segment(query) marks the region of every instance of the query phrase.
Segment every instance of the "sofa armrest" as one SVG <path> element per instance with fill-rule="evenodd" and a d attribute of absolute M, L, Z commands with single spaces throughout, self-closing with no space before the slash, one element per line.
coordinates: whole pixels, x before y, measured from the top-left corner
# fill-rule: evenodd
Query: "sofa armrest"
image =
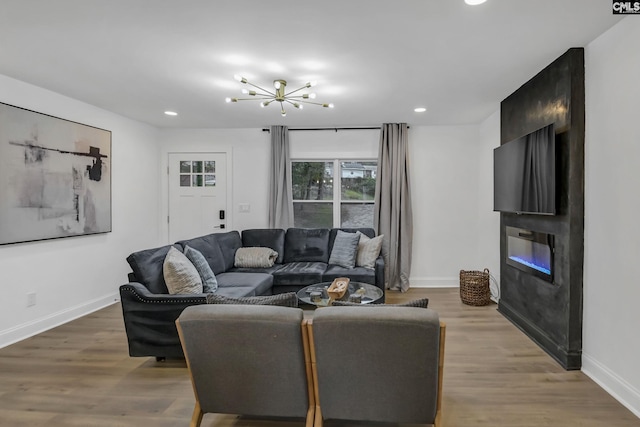
<path fill-rule="evenodd" d="M 201 303 L 206 303 L 206 294 L 180 294 L 176 295 L 164 294 L 155 294 L 149 291 L 143 284 L 136 282 L 131 282 L 124 285 L 120 286 L 120 293 L 121 299 L 136 300 L 137 302 L 144 303 L 183 304 L 188 304 L 186 306 Z"/>
<path fill-rule="evenodd" d="M 206 304 L 206 294 L 183 295 L 153 294 L 143 284 L 132 282 L 119 287 L 124 321 L 129 347 L 129 355 L 134 356 L 154 356 L 158 358 L 167 358 L 184 357 L 178 336 L 175 321 L 186 307 L 193 305 Z"/>
<path fill-rule="evenodd" d="M 385 287 L 386 289 L 385 280 L 385 271 L 384 273 L 385 265 L 384 259 L 381 254 L 376 260 L 374 268 L 375 274 L 375 282 L 376 286 L 383 290 L 383 297 L 380 303 L 385 303 Z"/>

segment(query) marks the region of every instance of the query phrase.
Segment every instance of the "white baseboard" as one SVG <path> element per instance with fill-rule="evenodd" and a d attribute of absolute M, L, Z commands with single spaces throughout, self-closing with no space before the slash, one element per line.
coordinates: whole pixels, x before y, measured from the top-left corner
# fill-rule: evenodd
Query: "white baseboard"
<path fill-rule="evenodd" d="M 411 287 L 420 288 L 444 288 L 459 287 L 459 277 L 410 277 L 410 281 Z"/>
<path fill-rule="evenodd" d="M 0 331 L 0 349 L 48 330 L 113 304 L 119 300 L 119 294 L 113 293 L 52 314 L 11 328 L 6 330 Z"/>
<path fill-rule="evenodd" d="M 640 418 L 640 391 L 635 388 L 622 378 L 611 371 L 605 366 L 585 353 L 582 353 L 582 372 L 589 377 L 612 396 L 633 413 Z"/>

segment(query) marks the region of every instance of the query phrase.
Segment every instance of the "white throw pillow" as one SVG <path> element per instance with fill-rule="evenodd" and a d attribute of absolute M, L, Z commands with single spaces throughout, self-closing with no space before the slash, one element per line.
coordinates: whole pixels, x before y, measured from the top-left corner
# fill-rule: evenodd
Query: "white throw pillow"
<path fill-rule="evenodd" d="M 384 235 L 381 235 L 371 238 L 359 232 L 360 236 L 356 261 L 356 266 L 374 269 L 376 261 L 380 253 Z"/>
<path fill-rule="evenodd" d="M 203 286 L 201 278 L 196 268 L 186 256 L 175 248 L 173 246 L 166 255 L 163 265 L 163 273 L 166 285 L 170 294 L 203 294 Z"/>

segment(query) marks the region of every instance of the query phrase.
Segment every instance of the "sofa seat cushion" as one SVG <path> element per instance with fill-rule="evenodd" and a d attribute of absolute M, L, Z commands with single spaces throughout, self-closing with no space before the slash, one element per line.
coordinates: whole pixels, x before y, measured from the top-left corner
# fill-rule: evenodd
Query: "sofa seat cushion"
<path fill-rule="evenodd" d="M 267 295 L 271 294 L 271 289 L 273 282 L 273 275 L 262 273 L 227 272 L 226 272 L 216 275 L 219 287 L 216 293 L 228 296 L 244 296 Z M 251 288 L 253 292 L 249 291 L 244 295 L 228 295 L 226 289 L 227 288 L 233 288 L 236 287 Z M 225 288 L 225 292 L 221 291 Z"/>
<path fill-rule="evenodd" d="M 272 274 L 284 266 L 280 264 L 274 264 L 272 267 L 260 268 L 237 267 L 232 268 L 227 272 L 255 273 L 259 273 Z"/>
<path fill-rule="evenodd" d="M 290 262 L 292 263 L 283 264 L 282 267 L 273 273 L 273 281 L 274 285 L 307 285 L 321 282 L 324 273 L 327 268 L 327 264 L 322 262 Z"/>
<path fill-rule="evenodd" d="M 352 281 L 371 284 L 375 285 L 375 274 L 374 270 L 362 267 L 347 268 L 336 265 L 329 265 L 322 276 L 322 282 L 330 282 L 339 277 L 349 277 Z"/>

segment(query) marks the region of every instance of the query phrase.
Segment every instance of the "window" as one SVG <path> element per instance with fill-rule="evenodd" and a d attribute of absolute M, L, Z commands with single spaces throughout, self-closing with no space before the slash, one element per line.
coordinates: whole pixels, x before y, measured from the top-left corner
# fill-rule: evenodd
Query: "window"
<path fill-rule="evenodd" d="M 207 187 L 216 185 L 215 168 L 215 161 L 190 161 L 180 160 L 180 187 Z"/>
<path fill-rule="evenodd" d="M 377 160 L 341 160 L 337 159 L 329 161 L 292 161 L 292 169 L 294 220 L 294 226 L 308 228 L 355 227 L 373 227 L 373 221 Z"/>

